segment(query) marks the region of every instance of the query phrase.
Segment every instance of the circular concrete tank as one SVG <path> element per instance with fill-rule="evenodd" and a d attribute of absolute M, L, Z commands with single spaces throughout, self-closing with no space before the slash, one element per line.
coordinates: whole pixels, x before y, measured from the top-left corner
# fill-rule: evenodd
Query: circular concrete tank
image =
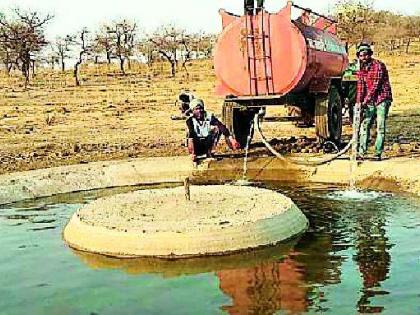
<path fill-rule="evenodd" d="M 308 225 L 307 219 L 290 198 L 270 190 L 252 187 L 219 185 L 215 186 L 191 186 L 190 192 L 191 200 L 186 200 L 184 187 L 159 189 L 150 189 L 116 195 L 111 197 L 99 199 L 82 208 L 74 214 L 64 230 L 64 238 L 70 247 L 80 250 L 118 257 L 136 257 L 149 256 L 171 258 L 211 255 L 217 255 L 276 244 L 305 231 Z"/>

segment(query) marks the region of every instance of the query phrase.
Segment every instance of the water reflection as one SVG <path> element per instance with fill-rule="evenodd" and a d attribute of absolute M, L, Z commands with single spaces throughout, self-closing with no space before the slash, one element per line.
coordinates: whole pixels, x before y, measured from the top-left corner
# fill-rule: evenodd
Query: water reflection
<path fill-rule="evenodd" d="M 391 259 L 390 250 L 392 247 L 386 234 L 386 215 L 381 207 L 369 208 L 357 216 L 357 226 L 355 235 L 356 237 L 355 243 L 356 253 L 353 258 L 357 264 L 363 280 L 362 295 L 357 303 L 357 308 L 360 313 L 378 313 L 384 310 L 384 306 L 377 306 L 371 305 L 372 298 L 378 295 L 390 294 L 385 290 L 380 290 L 381 283 L 387 279 L 390 269 Z"/>
<path fill-rule="evenodd" d="M 288 257 L 290 251 L 299 239 L 295 239 L 272 247 L 263 248 L 251 251 L 223 256 L 214 256 L 173 260 L 167 259 L 149 258 L 119 259 L 91 253 L 72 250 L 82 261 L 90 267 L 96 269 L 121 269 L 130 274 L 136 275 L 141 274 L 158 274 L 166 278 L 182 276 L 183 275 L 190 275 L 228 270 L 254 268 L 254 266 L 265 263 L 276 263 Z"/>
<path fill-rule="evenodd" d="M 232 298 L 232 305 L 221 306 L 223 310 L 230 314 L 273 314 L 278 311 L 282 310 L 294 313 L 300 313 L 306 310 L 308 305 L 307 294 L 308 288 L 305 284 L 304 274 L 302 272 L 301 265 L 290 256 L 280 262 L 265 263 L 249 268 L 230 270 L 223 270 L 216 273 L 220 281 L 220 289 L 226 294 Z"/>

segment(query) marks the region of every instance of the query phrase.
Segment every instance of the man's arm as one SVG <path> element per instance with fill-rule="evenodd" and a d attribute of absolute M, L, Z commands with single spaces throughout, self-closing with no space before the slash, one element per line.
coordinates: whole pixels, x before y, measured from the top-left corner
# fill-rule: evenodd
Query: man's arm
<path fill-rule="evenodd" d="M 216 126 L 225 137 L 228 145 L 232 150 L 235 150 L 240 149 L 240 144 L 236 140 L 230 133 L 227 127 L 221 122 L 213 115 L 211 120 L 211 124 Z"/>
<path fill-rule="evenodd" d="M 193 140 L 196 136 L 191 116 L 186 122 L 187 128 L 187 143 L 188 151 L 191 156 L 192 160 L 195 162 L 197 158 L 195 151 L 194 145 L 194 141 Z"/>
<path fill-rule="evenodd" d="M 224 124 L 213 115 L 212 116 L 211 121 L 211 125 L 216 125 L 219 130 L 225 137 L 229 137 L 230 136 L 230 132 Z"/>
<path fill-rule="evenodd" d="M 371 71 L 372 71 L 371 78 L 373 81 L 373 86 L 369 88 L 368 89 L 366 96 L 364 99 L 362 104 L 365 105 L 371 103 L 372 99 L 378 92 L 382 85 L 382 83 L 385 73 L 386 69 L 384 64 L 382 63 L 374 63 L 372 68 Z"/>

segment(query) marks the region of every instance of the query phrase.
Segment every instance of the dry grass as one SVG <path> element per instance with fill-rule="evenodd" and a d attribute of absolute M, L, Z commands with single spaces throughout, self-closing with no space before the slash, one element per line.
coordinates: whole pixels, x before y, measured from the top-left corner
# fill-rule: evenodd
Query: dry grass
<path fill-rule="evenodd" d="M 91 161 L 143 156 L 161 156 L 185 154 L 185 149 L 181 144 L 185 133 L 184 122 L 171 120 L 170 115 L 179 113 L 174 103 L 180 90 L 187 88 L 205 100 L 208 109 L 220 117 L 222 100 L 214 95 L 215 78 L 211 61 L 197 61 L 190 65 L 190 77 L 186 76 L 185 72 L 178 73 L 176 78 L 169 77 L 169 68 L 164 64 L 158 64 L 153 68 L 137 65 L 125 76 L 120 75 L 115 68 L 110 69 L 105 65 L 86 67 L 82 69 L 82 87 L 75 87 L 71 72 L 45 71 L 40 70 L 28 91 L 23 90 L 23 81 L 17 74 L 10 77 L 2 74 L 0 78 L 0 173 Z M 381 57 L 389 67 L 395 98 L 392 114 L 399 119 L 398 128 L 391 129 L 394 134 L 403 134 L 409 128 L 410 137 L 420 135 L 418 122 L 407 125 L 413 112 L 418 114 L 420 77 L 420 56 Z M 285 128 L 278 125 L 269 125 L 271 135 L 288 135 L 298 132 L 290 126 Z M 311 135 L 311 129 L 304 132 Z"/>

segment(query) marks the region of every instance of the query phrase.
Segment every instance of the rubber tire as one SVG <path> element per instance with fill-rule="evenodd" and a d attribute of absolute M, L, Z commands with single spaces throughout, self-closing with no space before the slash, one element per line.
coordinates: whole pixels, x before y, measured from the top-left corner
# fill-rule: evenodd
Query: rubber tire
<path fill-rule="evenodd" d="M 342 129 L 342 99 L 338 89 L 336 86 L 332 85 L 330 88 L 328 95 L 320 96 L 316 97 L 315 110 L 315 121 L 316 133 L 319 138 L 325 141 L 331 141 L 335 143 L 339 143 L 341 139 Z"/>
<path fill-rule="evenodd" d="M 247 144 L 248 138 L 253 120 L 255 114 L 258 110 L 243 109 L 237 106 L 235 102 L 225 101 L 223 107 L 222 116 L 222 120 L 225 125 L 241 146 L 241 148 L 245 148 Z M 253 129 L 251 132 L 251 139 L 252 139 L 254 131 Z"/>

